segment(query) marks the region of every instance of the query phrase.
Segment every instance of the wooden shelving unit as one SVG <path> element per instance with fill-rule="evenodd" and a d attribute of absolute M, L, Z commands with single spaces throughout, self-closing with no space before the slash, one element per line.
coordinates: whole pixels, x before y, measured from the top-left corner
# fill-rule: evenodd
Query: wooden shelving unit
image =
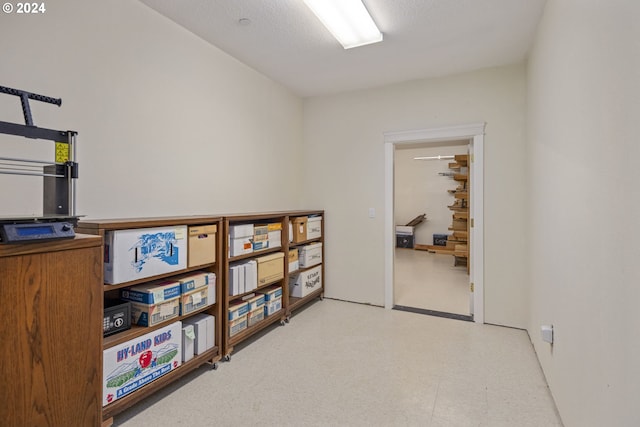
<path fill-rule="evenodd" d="M 447 242 L 447 249 L 453 252 L 455 266 L 466 266 L 468 271 L 469 261 L 468 239 L 469 233 L 469 192 L 468 155 L 455 155 L 455 162 L 449 163 L 449 168 L 455 171 L 453 178 L 457 185 L 455 189 L 449 191 L 454 197 L 454 203 L 447 207 L 453 212 L 452 217 L 452 224 L 449 228 L 452 233 Z"/>
<path fill-rule="evenodd" d="M 188 361 L 183 363 L 174 370 L 156 379 L 139 389 L 103 407 L 102 412 L 103 425 L 110 425 L 113 416 L 119 413 L 188 373 L 207 363 L 217 369 L 217 362 L 222 358 L 222 325 L 224 321 L 221 308 L 222 304 L 222 235 L 223 219 L 218 216 L 180 216 L 176 217 L 92 220 L 80 221 L 76 230 L 81 233 L 98 235 L 103 237 L 109 231 L 174 226 L 180 226 L 217 225 L 216 242 L 216 260 L 212 263 L 184 269 L 174 272 L 113 285 L 103 284 L 103 297 L 117 297 L 120 289 L 127 287 L 160 279 L 170 278 L 194 271 L 212 272 L 216 274 L 216 302 L 186 315 L 171 319 L 149 327 L 132 326 L 131 329 L 117 333 L 102 340 L 101 350 L 104 350 L 164 327 L 177 321 L 186 319 L 200 313 L 215 315 L 215 343 L 214 347 Z"/>
<path fill-rule="evenodd" d="M 324 211 L 318 210 L 316 211 L 291 211 L 264 213 L 224 215 L 224 247 L 223 252 L 225 256 L 223 263 L 224 272 L 223 287 L 223 301 L 222 309 L 225 322 L 223 329 L 223 349 L 224 359 L 229 361 L 235 346 L 267 327 L 277 322 L 283 325 L 289 322 L 292 312 L 317 298 L 324 298 L 324 243 L 322 250 L 322 261 L 321 268 L 323 281 L 320 288 L 312 293 L 302 298 L 297 298 L 289 296 L 289 280 L 290 274 L 288 258 L 290 249 L 298 248 L 310 243 L 324 242 Z M 265 318 L 256 324 L 248 327 L 233 336 L 229 336 L 228 317 L 229 303 L 246 295 L 254 293 L 256 290 L 237 295 L 229 296 L 229 268 L 231 264 L 237 261 L 252 259 L 275 252 L 283 252 L 284 272 L 284 278 L 259 287 L 261 288 L 276 284 L 282 286 L 282 309 Z M 230 226 L 244 224 L 267 224 L 270 223 L 280 223 L 282 227 L 281 232 L 281 246 L 232 257 L 229 256 L 229 234 Z M 321 237 L 296 243 L 290 242 L 289 229 L 289 223 L 292 218 L 311 215 L 319 215 L 323 216 Z M 295 272 L 307 270 L 300 269 Z"/>

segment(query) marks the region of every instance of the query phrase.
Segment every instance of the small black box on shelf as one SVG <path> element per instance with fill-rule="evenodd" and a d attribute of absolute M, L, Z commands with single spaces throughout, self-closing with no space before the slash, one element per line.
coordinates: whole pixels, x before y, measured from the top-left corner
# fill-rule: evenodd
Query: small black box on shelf
<path fill-rule="evenodd" d="M 447 241 L 448 239 L 448 235 L 446 234 L 433 234 L 433 245 L 436 246 L 446 246 Z"/>
<path fill-rule="evenodd" d="M 409 248 L 413 249 L 414 247 L 414 236 L 412 235 L 405 235 L 397 234 L 396 237 L 396 247 L 401 248 Z"/>
<path fill-rule="evenodd" d="M 103 336 L 105 337 L 131 328 L 131 303 L 127 301 L 123 301 L 118 299 L 105 299 L 104 304 L 103 327 Z"/>

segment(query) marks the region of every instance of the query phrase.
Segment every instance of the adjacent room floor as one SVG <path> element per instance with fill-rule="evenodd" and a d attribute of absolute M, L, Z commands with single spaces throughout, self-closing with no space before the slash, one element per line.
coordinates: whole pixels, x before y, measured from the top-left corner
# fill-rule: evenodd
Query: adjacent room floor
<path fill-rule="evenodd" d="M 454 259 L 452 255 L 432 253 L 410 249 L 395 248 L 394 304 L 404 306 L 442 312 L 466 315 L 470 314 L 469 276 L 466 267 L 454 267 Z"/>
<path fill-rule="evenodd" d="M 275 325 L 237 349 L 230 362 L 221 363 L 217 371 L 203 367 L 116 417 L 113 425 L 126 427 L 223 426 L 248 425 L 277 426 L 329 426 L 514 427 L 561 426 L 554 404 L 526 331 L 417 314 L 326 299 L 314 303 L 294 315 L 286 326 Z"/>

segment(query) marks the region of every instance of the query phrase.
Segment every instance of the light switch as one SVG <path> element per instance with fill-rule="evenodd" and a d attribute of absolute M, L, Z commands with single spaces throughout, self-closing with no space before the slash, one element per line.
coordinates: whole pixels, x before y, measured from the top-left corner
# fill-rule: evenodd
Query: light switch
<path fill-rule="evenodd" d="M 368 213 L 369 218 L 375 218 L 376 214 L 375 208 L 369 208 Z"/>
<path fill-rule="evenodd" d="M 543 341 L 548 343 L 553 344 L 553 338 L 554 340 L 553 333 L 553 326 L 551 325 L 542 325 L 541 329 L 542 337 Z"/>

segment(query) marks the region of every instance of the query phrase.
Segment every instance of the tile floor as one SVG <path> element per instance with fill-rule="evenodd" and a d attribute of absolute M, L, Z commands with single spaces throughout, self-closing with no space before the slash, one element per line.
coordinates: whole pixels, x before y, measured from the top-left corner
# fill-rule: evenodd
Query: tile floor
<path fill-rule="evenodd" d="M 484 325 L 333 300 L 315 302 L 296 313 L 286 326 L 273 325 L 247 344 L 237 347 L 230 362 L 221 363 L 216 372 L 204 366 L 116 417 L 113 426 L 131 427 L 220 426 L 252 425 L 269 426 L 314 426 L 529 427 L 562 426 L 526 331 L 489 325 Z"/>
<path fill-rule="evenodd" d="M 395 260 L 394 303 L 397 305 L 465 315 L 470 315 L 469 277 L 465 267 L 454 267 L 454 256 L 443 254 L 437 254 L 409 249 L 395 248 Z"/>

